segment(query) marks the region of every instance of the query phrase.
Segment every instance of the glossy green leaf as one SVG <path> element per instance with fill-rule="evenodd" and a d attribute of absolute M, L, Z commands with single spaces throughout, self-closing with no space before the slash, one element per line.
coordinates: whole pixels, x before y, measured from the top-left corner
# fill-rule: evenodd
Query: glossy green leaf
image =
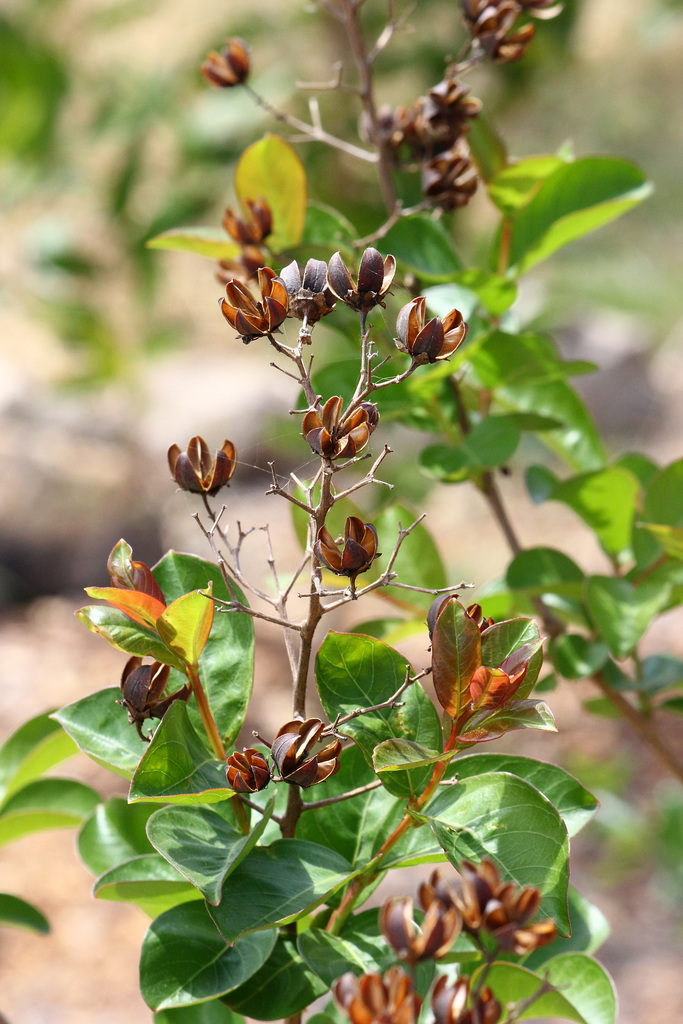
<path fill-rule="evenodd" d="M 447 769 L 446 778 L 457 778 L 461 780 L 489 773 L 502 772 L 513 774 L 525 780 L 542 793 L 558 811 L 565 823 L 570 838 L 576 834 L 593 816 L 598 806 L 598 800 L 570 774 L 556 765 L 527 757 L 503 753 L 479 753 L 462 756 L 452 762 Z"/>
<path fill-rule="evenodd" d="M 523 1012 L 517 1019 L 558 1018 L 584 1024 L 614 1024 L 616 1013 L 616 998 L 612 982 L 602 966 L 590 957 L 582 953 L 566 953 L 549 960 L 543 965 L 542 974 L 554 986 L 554 990 L 543 995 Z M 527 1000 L 538 990 L 542 982 L 542 978 L 523 967 L 514 964 L 495 963 L 487 976 L 486 982 L 503 1005 Z"/>
<path fill-rule="evenodd" d="M 306 210 L 306 214 L 302 237 L 299 242 L 299 248 L 307 250 L 318 248 L 324 249 L 328 259 L 333 252 L 341 250 L 343 254 L 353 255 L 353 242 L 358 235 L 356 229 L 346 217 L 338 211 L 326 205 L 309 201 Z"/>
<path fill-rule="evenodd" d="M 232 1010 L 217 998 L 209 1001 L 173 1009 L 162 1010 L 155 1015 L 153 1024 L 245 1024 L 244 1018 Z"/>
<path fill-rule="evenodd" d="M 96 877 L 136 856 L 155 852 L 147 837 L 145 829 L 148 819 L 155 809 L 153 805 L 141 804 L 131 805 L 122 797 L 114 796 L 96 807 L 81 828 L 78 837 L 78 853 L 85 864 Z"/>
<path fill-rule="evenodd" d="M 462 447 L 438 444 L 428 446 L 419 455 L 420 468 L 429 476 L 444 483 L 459 483 L 476 474 L 476 467 L 473 467 L 467 454 Z"/>
<path fill-rule="evenodd" d="M 570 885 L 568 896 L 569 914 L 571 926 L 571 935 L 567 937 L 558 937 L 550 944 L 536 950 L 524 959 L 524 966 L 537 972 L 541 966 L 558 955 L 573 952 L 594 953 L 606 940 L 610 932 L 609 924 L 603 913 L 585 897 Z"/>
<path fill-rule="evenodd" d="M 637 689 L 647 693 L 653 694 L 669 688 L 677 687 L 683 684 L 683 659 L 668 655 L 650 655 L 642 660 L 640 667 L 640 677 L 634 685 Z"/>
<path fill-rule="evenodd" d="M 547 177 L 531 200 L 518 210 L 513 219 L 508 263 L 521 274 L 538 262 L 548 257 L 560 248 L 600 227 L 627 212 L 651 194 L 652 188 L 638 167 L 623 160 L 610 157 L 586 157 L 559 167 Z"/>
<path fill-rule="evenodd" d="M 106 601 L 124 613 L 137 624 L 152 630 L 156 629 L 157 620 L 165 612 L 165 605 L 154 597 L 146 593 L 134 590 L 127 590 L 115 587 L 89 587 L 84 589 L 90 598 Z"/>
<path fill-rule="evenodd" d="M 626 469 L 634 475 L 640 482 L 642 487 L 646 488 L 659 471 L 660 467 L 649 458 L 638 452 L 631 452 L 621 456 L 613 463 L 618 467 Z"/>
<path fill-rule="evenodd" d="M 561 934 L 568 934 L 567 890 L 569 873 L 567 830 L 556 808 L 532 785 L 515 775 L 497 772 L 464 779 L 453 786 L 441 788 L 424 813 L 437 839 L 456 869 L 463 859 L 479 862 L 485 855 L 493 860 L 503 876 L 515 879 L 521 885 L 533 885 L 541 891 L 541 911 L 554 918 Z M 533 857 L 529 857 L 529 849 L 533 849 Z"/>
<path fill-rule="evenodd" d="M 579 634 L 566 633 L 551 640 L 549 652 L 557 672 L 566 679 L 578 679 L 592 676 L 597 671 L 602 668 L 609 658 L 609 650 L 606 644 L 599 642 L 591 642 L 585 637 Z"/>
<path fill-rule="evenodd" d="M 469 355 L 469 363 L 478 381 L 487 388 L 493 390 L 501 386 L 512 386 L 516 384 L 536 384 L 565 379 L 570 376 L 592 372 L 596 368 L 594 364 L 583 361 L 566 361 L 562 359 L 552 338 L 543 334 L 533 333 L 511 334 L 496 329 L 487 334 Z"/>
<path fill-rule="evenodd" d="M 231 744 L 241 729 L 251 695 L 253 679 L 254 634 L 252 617 L 244 613 L 216 614 L 209 637 L 199 660 L 199 674 L 219 732 L 226 746 Z M 172 602 L 191 591 L 204 589 L 212 584 L 214 597 L 224 600 L 231 599 L 219 569 L 215 564 L 196 557 L 171 551 L 154 568 L 154 574 L 168 601 Z M 187 705 L 190 720 L 198 732 L 203 733 L 203 728 L 194 700 Z M 248 604 L 234 583 L 233 588 L 241 602 Z"/>
<path fill-rule="evenodd" d="M 50 778 L 32 781 L 12 795 L 5 803 L 0 814 L 0 846 L 34 832 L 57 828 L 69 828 L 80 825 L 100 799 L 98 794 L 87 785 L 70 779 Z"/>
<path fill-rule="evenodd" d="M 675 526 L 683 526 L 683 459 L 678 459 L 652 477 L 647 487 L 643 503 L 642 513 L 640 517 L 644 522 Z"/>
<path fill-rule="evenodd" d="M 576 602 L 580 599 L 584 574 L 577 564 L 563 552 L 552 548 L 542 547 L 536 547 L 523 550 L 514 557 L 507 570 L 506 577 L 507 586 L 512 590 L 525 595 L 542 597 L 549 594 Z"/>
<path fill-rule="evenodd" d="M 514 453 L 521 439 L 520 429 L 512 417 L 501 415 L 488 415 L 472 428 L 463 440 L 462 447 L 467 454 L 472 465 L 493 468 L 506 462 Z"/>
<path fill-rule="evenodd" d="M 530 694 L 537 679 L 543 662 L 541 639 L 537 624 L 533 619 L 518 617 L 494 623 L 483 632 L 481 642 L 481 657 L 483 665 L 494 668 L 500 667 L 506 659 L 523 647 L 529 646 L 527 653 L 530 657 L 528 668 L 523 681 L 516 693 L 516 698 L 524 698 Z"/>
<path fill-rule="evenodd" d="M 550 497 L 571 507 L 595 533 L 603 549 L 616 558 L 630 548 L 632 524 L 635 512 L 636 499 L 640 491 L 640 483 L 632 473 L 622 468 L 613 467 L 601 471 L 579 475 L 557 484 Z"/>
<path fill-rule="evenodd" d="M 473 674 L 481 664 L 481 634 L 478 626 L 458 600 L 448 600 L 438 616 L 432 635 L 432 677 L 436 694 L 440 704 L 451 717 L 457 718 L 463 707 L 469 700 L 469 686 Z"/>
<path fill-rule="evenodd" d="M 52 717 L 48 711 L 22 724 L 4 743 L 0 749 L 0 804 L 13 793 L 54 766 L 77 752 L 75 743 Z"/>
<path fill-rule="evenodd" d="M 42 934 L 46 934 L 50 932 L 49 922 L 39 909 L 30 903 L 12 894 L 0 893 L 0 926 L 11 926 Z"/>
<path fill-rule="evenodd" d="M 221 805 L 211 808 L 203 806 L 165 806 L 156 811 L 148 822 L 147 833 L 152 845 L 214 905 L 219 902 L 223 882 L 227 874 L 232 871 L 258 842 L 273 811 L 274 801 L 273 797 L 264 816 L 258 816 L 254 827 L 246 837 L 236 829 L 232 813 Z"/>
<path fill-rule="evenodd" d="M 412 741 L 400 738 L 395 738 L 381 742 L 373 751 L 373 764 L 377 772 L 392 771 L 422 767 L 442 761 L 448 761 L 454 756 L 455 750 L 445 753 L 430 749 Z"/>
<path fill-rule="evenodd" d="M 235 261 L 241 256 L 241 248 L 225 230 L 201 226 L 189 226 L 165 231 L 147 240 L 145 244 L 147 248 L 174 250 L 189 252 L 215 260 Z"/>
<path fill-rule="evenodd" d="M 149 800 L 187 804 L 220 802 L 234 796 L 233 791 L 227 785 L 224 762 L 217 760 L 206 744 L 205 740 L 197 734 L 188 716 L 187 707 L 183 701 L 175 701 L 166 713 L 150 744 L 147 748 L 131 782 L 129 800 Z"/>
<path fill-rule="evenodd" d="M 142 995 L 149 1006 L 155 1010 L 188 1005 L 221 996 L 236 988 L 253 975 L 268 959 L 277 938 L 275 931 L 249 935 L 229 947 L 217 931 L 202 901 L 175 906 L 153 921 L 143 940 L 140 964 L 140 983 Z"/>
<path fill-rule="evenodd" d="M 183 662 L 168 649 L 157 633 L 136 623 L 119 609 L 105 605 L 100 606 L 88 606 L 80 609 L 75 613 L 77 618 L 92 632 L 101 636 L 114 647 L 130 655 L 141 656 L 148 656 L 183 671 Z"/>
<path fill-rule="evenodd" d="M 467 137 L 469 146 L 476 165 L 484 182 L 492 182 L 507 164 L 507 153 L 505 144 L 486 115 L 481 114 L 470 123 L 470 130 Z"/>
<path fill-rule="evenodd" d="M 244 150 L 236 166 L 234 182 L 236 193 L 244 211 L 248 200 L 266 199 L 272 214 L 272 230 L 267 240 L 270 249 L 277 253 L 297 245 L 302 235 L 306 216 L 307 194 L 306 174 L 299 156 L 290 144 L 277 135 L 269 134 Z"/>
<path fill-rule="evenodd" d="M 460 733 L 463 742 L 477 742 L 488 741 L 499 738 L 508 732 L 520 729 L 533 729 L 553 732 L 557 731 L 553 715 L 545 701 L 533 699 L 511 700 L 499 709 L 481 712 L 470 720 Z"/>
<path fill-rule="evenodd" d="M 131 777 L 147 747 L 140 739 L 135 728 L 129 723 L 126 711 L 117 703 L 121 695 L 120 687 L 110 687 L 90 695 L 54 713 L 54 718 L 58 721 L 80 749 L 98 763 L 127 778 Z"/>
<path fill-rule="evenodd" d="M 197 665 L 209 635 L 214 618 L 214 609 L 211 586 L 205 591 L 195 591 L 182 595 L 170 604 L 157 621 L 157 630 L 169 649 L 189 665 Z"/>
<path fill-rule="evenodd" d="M 666 604 L 670 591 L 670 585 L 647 581 L 636 587 L 623 578 L 600 576 L 592 576 L 586 582 L 586 597 L 591 618 L 615 657 L 622 658 L 629 654 L 644 634 L 653 619 Z"/>
<path fill-rule="evenodd" d="M 268 1020 L 285 1019 L 308 1007 L 313 1001 L 328 992 L 328 985 L 310 969 L 299 954 L 295 940 L 281 934 L 267 962 L 248 981 L 225 997 L 226 1002 L 235 1010 L 255 1020 Z"/>
<path fill-rule="evenodd" d="M 382 786 L 346 801 L 342 801 L 302 814 L 297 824 L 296 837 L 328 847 L 347 859 L 355 867 L 362 866 L 370 860 L 375 839 L 374 823 L 397 805 L 404 806 Z M 339 771 L 325 782 L 325 797 L 338 796 L 377 780 L 374 771 L 367 763 L 360 748 L 353 745 L 342 751 Z M 304 791 L 304 802 L 321 799 L 316 786 Z"/>
<path fill-rule="evenodd" d="M 452 278 L 462 265 L 456 253 L 449 233 L 442 222 L 434 220 L 428 213 L 418 213 L 400 218 L 376 245 L 382 255 L 392 254 L 402 267 L 418 275 L 420 279 L 431 282 L 444 281 Z"/>
<path fill-rule="evenodd" d="M 512 216 L 531 200 L 542 184 L 553 173 L 565 164 L 560 157 L 548 154 L 529 157 L 503 168 L 488 185 L 488 194 L 500 211 L 507 216 Z"/>
<path fill-rule="evenodd" d="M 602 440 L 593 420 L 584 403 L 570 385 L 564 380 L 551 380 L 544 382 L 506 384 L 498 390 L 496 396 L 501 407 L 511 410 L 533 413 L 560 420 L 564 425 L 562 429 L 546 431 L 539 435 L 539 440 L 552 451 L 561 456 L 570 468 L 578 472 L 603 468 L 606 458 Z"/>
<path fill-rule="evenodd" d="M 679 560 L 683 560 L 683 527 L 643 522 L 639 522 L 638 526 L 648 531 L 661 545 L 666 554 Z"/>
<path fill-rule="evenodd" d="M 316 661 L 316 678 L 321 701 L 329 720 L 333 722 L 338 714 L 345 715 L 359 708 L 372 707 L 389 699 L 405 681 L 408 667 L 404 659 L 393 649 L 373 638 L 330 631 L 321 646 Z M 384 740 L 400 736 L 436 750 L 442 741 L 440 720 L 436 710 L 419 683 L 409 687 L 401 696 L 404 706 L 395 709 L 386 708 L 363 715 L 343 725 L 339 730 L 354 740 L 371 766 L 374 748 Z M 420 792 L 432 774 L 427 767 L 421 771 L 384 773 L 381 781 L 394 795 L 405 796 Z"/>
<path fill-rule="evenodd" d="M 112 901 L 134 903 L 152 918 L 176 905 L 201 899 L 201 894 L 174 868 L 163 858 L 154 852 L 136 856 L 109 870 L 96 879 L 92 892 L 96 898 Z"/>
<path fill-rule="evenodd" d="M 267 848 L 256 847 L 225 880 L 220 905 L 210 908 L 210 913 L 226 942 L 230 943 L 249 932 L 272 928 L 297 919 L 315 908 L 349 880 L 353 874 L 351 865 L 336 852 L 313 843 L 291 839 L 280 839 Z"/>

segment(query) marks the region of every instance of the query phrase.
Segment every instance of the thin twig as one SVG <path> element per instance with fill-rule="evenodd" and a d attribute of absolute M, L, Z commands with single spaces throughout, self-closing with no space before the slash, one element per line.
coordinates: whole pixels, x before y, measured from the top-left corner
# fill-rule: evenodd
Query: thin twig
<path fill-rule="evenodd" d="M 387 708 L 395 708 L 400 706 L 404 706 L 404 702 L 400 702 L 398 699 L 407 688 L 418 680 L 421 676 L 412 677 L 409 665 L 406 670 L 406 677 L 403 683 L 393 695 L 387 700 L 378 704 L 364 708 L 358 708 L 351 712 L 343 716 L 339 714 L 333 723 L 324 729 L 322 735 L 332 735 L 337 733 L 339 727 L 354 719 L 366 714 Z"/>
<path fill-rule="evenodd" d="M 217 610 L 222 613 L 227 614 L 236 612 L 246 614 L 253 618 L 272 623 L 288 630 L 301 631 L 301 624 L 292 622 L 284 618 L 274 617 L 245 605 L 238 601 L 228 601 L 215 597 L 210 598 L 206 595 L 208 599 L 212 599 L 214 603 L 219 606 Z"/>
<path fill-rule="evenodd" d="M 318 801 L 304 802 L 302 811 L 306 811 L 334 804 L 354 797 L 378 788 L 382 785 L 381 780 L 377 780 L 365 785 L 339 795 L 319 800 Z"/>
<path fill-rule="evenodd" d="M 263 816 L 265 816 L 266 810 L 240 793 L 240 798 L 242 803 L 261 814 Z M 282 817 L 271 813 L 270 818 L 280 826 L 282 822 Z"/>

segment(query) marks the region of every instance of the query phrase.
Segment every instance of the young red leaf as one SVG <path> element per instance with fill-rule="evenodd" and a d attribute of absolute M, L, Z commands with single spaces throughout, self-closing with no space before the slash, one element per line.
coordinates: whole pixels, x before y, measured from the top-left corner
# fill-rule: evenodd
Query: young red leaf
<path fill-rule="evenodd" d="M 143 562 L 132 560 L 132 547 L 122 538 L 115 546 L 109 556 L 107 563 L 107 567 L 113 587 L 128 590 L 139 591 L 153 597 L 165 606 L 166 602 L 163 594 L 150 568 Z"/>
<path fill-rule="evenodd" d="M 440 611 L 432 634 L 432 657 L 433 679 L 437 698 L 450 717 L 457 718 L 464 704 L 469 701 L 469 687 L 473 674 L 481 664 L 481 634 L 478 626 L 457 599 L 452 598 L 445 602 Z"/>
<path fill-rule="evenodd" d="M 154 630 L 158 619 L 163 613 L 166 607 L 164 603 L 149 594 L 134 590 L 126 590 L 116 587 L 103 588 L 91 587 L 85 589 L 89 597 L 103 600 L 122 611 L 135 622 Z"/>

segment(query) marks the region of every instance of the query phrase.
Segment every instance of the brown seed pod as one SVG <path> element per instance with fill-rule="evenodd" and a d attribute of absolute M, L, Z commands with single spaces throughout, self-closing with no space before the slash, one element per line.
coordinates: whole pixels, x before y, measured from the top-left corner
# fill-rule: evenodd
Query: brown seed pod
<path fill-rule="evenodd" d="M 226 439 L 212 457 L 209 448 L 202 437 L 196 435 L 188 443 L 186 450 L 182 451 L 177 444 L 172 445 L 168 452 L 168 460 L 171 474 L 181 489 L 195 493 L 204 493 L 214 496 L 220 488 L 229 484 L 235 470 L 237 458 L 234 445 Z"/>

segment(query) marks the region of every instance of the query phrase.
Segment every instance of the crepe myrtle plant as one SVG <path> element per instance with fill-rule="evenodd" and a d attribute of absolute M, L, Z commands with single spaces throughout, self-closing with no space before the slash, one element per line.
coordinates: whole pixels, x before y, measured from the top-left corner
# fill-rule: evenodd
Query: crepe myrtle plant
<path fill-rule="evenodd" d="M 96 603 L 77 612 L 82 622 L 124 654 L 121 680 L 19 730 L 0 755 L 0 816 L 16 824 L 26 808 L 56 808 L 80 824 L 78 852 L 96 876 L 95 897 L 133 902 L 152 918 L 139 960 L 141 995 L 160 1021 L 240 1024 L 245 1018 L 323 1024 L 507 1024 L 528 1017 L 613 1024 L 617 1007 L 610 978 L 592 955 L 609 930 L 599 911 L 569 885 L 569 839 L 592 817 L 597 801 L 574 777 L 552 763 L 481 747 L 517 729 L 555 730 L 552 713 L 533 688 L 551 690 L 559 678 L 590 678 L 612 710 L 623 714 L 670 772 L 683 779 L 683 770 L 662 734 L 654 713 L 681 711 L 675 658 L 639 656 L 638 644 L 651 619 L 678 601 L 683 521 L 680 516 L 681 461 L 662 469 L 640 454 L 609 461 L 594 425 L 567 378 L 592 367 L 562 360 L 552 340 L 522 328 L 512 312 L 520 276 L 557 249 L 637 204 L 649 191 L 640 171 L 622 159 L 555 154 L 513 159 L 463 79 L 475 66 L 519 61 L 533 41 L 536 20 L 562 13 L 550 0 L 461 0 L 461 37 L 444 39 L 444 73 L 424 94 L 381 107 L 375 89 L 384 51 L 407 26 L 412 9 L 361 0 L 317 0 L 321 18 L 333 18 L 342 52 L 331 82 L 308 84 L 310 120 L 276 107 L 252 85 L 250 47 L 235 37 L 207 57 L 201 72 L 211 88 L 243 89 L 291 138 L 270 134 L 246 148 L 235 166 L 236 207 L 226 210 L 221 230 L 178 228 L 150 241 L 152 248 L 183 248 L 214 258 L 222 287 L 215 329 L 297 382 L 301 394 L 292 421 L 309 475 L 283 475 L 270 463 L 272 510 L 289 508 L 302 549 L 297 564 L 286 572 L 267 525 L 242 525 L 231 513 L 230 492 L 240 486 L 240 460 L 232 440 L 213 448 L 199 435 L 168 450 L 174 486 L 191 494 L 207 557 L 169 552 L 151 569 L 121 539 L 107 561 L 110 586 L 88 588 Z M 432 435 L 418 459 L 426 481 L 476 486 L 508 542 L 513 557 L 499 585 L 470 601 L 466 582 L 451 583 L 421 514 L 393 500 L 386 426 L 392 420 Z M 504 500 L 503 481 L 523 432 L 532 433 L 557 461 L 527 468 L 531 499 L 564 501 L 595 532 L 609 563 L 605 574 L 587 576 L 569 555 L 549 547 L 524 548 Z M 355 163 L 377 171 L 376 223 L 364 238 L 341 211 L 309 201 L 306 169 L 292 145 L 303 140 L 336 150 L 352 185 Z M 263 621 L 280 628 L 291 679 L 291 710 L 284 722 L 243 732 L 253 684 L 255 632 Z M 128 797 L 106 800 L 78 782 L 37 776 L 77 748 L 129 781 Z M 491 201 L 497 221 L 485 266 L 475 266 L 456 252 L 457 213 L 478 192 Z M 325 129 L 315 95 L 322 89 L 360 107 L 358 140 Z M 393 611 L 343 633 L 328 627 L 338 609 L 355 612 L 371 594 Z M 243 572 L 242 549 L 262 543 L 266 585 Z M 411 663 L 391 642 L 407 622 L 420 633 Z M 35 908 L 4 900 L 5 915 L 38 928 Z M 328 323 L 347 336 L 353 360 L 330 353 Z M 408 894 L 417 883 L 396 872 L 409 867 L 421 871 L 416 908 Z M 374 890 L 384 881 L 403 896 L 383 900 Z M 544 642 L 553 671 L 543 673 Z"/>

